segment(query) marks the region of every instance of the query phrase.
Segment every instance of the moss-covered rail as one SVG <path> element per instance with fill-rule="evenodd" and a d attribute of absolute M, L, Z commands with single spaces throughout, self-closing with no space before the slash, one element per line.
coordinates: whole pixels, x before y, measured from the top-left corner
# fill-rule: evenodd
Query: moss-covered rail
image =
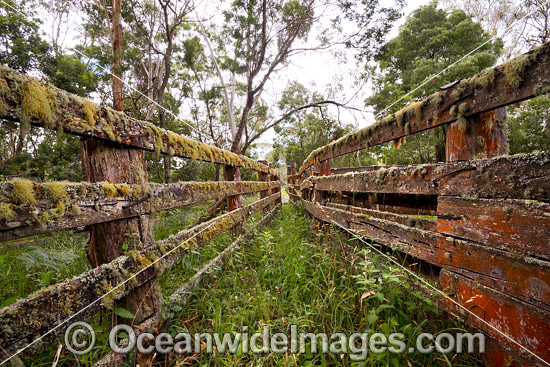
<path fill-rule="evenodd" d="M 0 178 L 0 242 L 66 229 L 81 227 L 90 233 L 86 254 L 93 270 L 36 292 L 0 309 L 0 364 L 7 357 L 16 354 L 18 358 L 26 358 L 58 340 L 70 323 L 62 324 L 67 318 L 75 316 L 72 322 L 86 320 L 103 310 L 124 307 L 136 317 L 132 322 L 137 327 L 159 330 L 166 318 L 162 312 L 162 297 L 157 278 L 186 254 L 225 232 L 231 231 L 239 237 L 246 232 L 246 220 L 251 214 L 261 211 L 268 214 L 258 223 L 265 224 L 281 204 L 279 172 L 264 161 L 258 161 L 188 138 L 83 99 L 0 65 L 0 122 L 18 121 L 20 133 L 27 134 L 32 125 L 64 131 L 81 137 L 81 157 L 84 177 L 89 182 L 36 182 L 21 178 Z M 222 165 L 225 181 L 187 182 L 160 184 L 149 183 L 145 155 L 146 150 L 179 157 L 210 162 Z M 149 217 L 151 213 L 211 200 L 217 200 L 192 227 L 161 241 L 154 242 Z M 239 167 L 257 171 L 257 181 L 241 181 Z M 244 207 L 243 194 L 259 193 L 259 199 Z M 117 366 L 121 356 L 113 359 L 106 358 L 107 365 Z M 195 282 L 184 286 L 189 291 L 204 275 L 198 275 Z M 216 262 L 222 261 L 232 252 L 230 247 Z M 226 207 L 228 212 L 216 217 Z M 16 129 L 12 123 L 8 128 Z"/>
<path fill-rule="evenodd" d="M 305 160 L 299 171 L 300 174 L 314 165 L 339 156 L 385 143 L 402 139 L 410 135 L 439 126 L 456 122 L 460 131 L 465 132 L 471 123 L 493 123 L 491 119 L 475 122 L 471 118 L 482 113 L 541 95 L 550 93 L 550 42 L 530 52 L 517 57 L 503 64 L 487 70 L 471 78 L 461 80 L 448 88 L 410 105 L 397 112 L 386 117 L 374 124 L 345 136 L 312 152 Z"/>
<path fill-rule="evenodd" d="M 316 220 L 319 226 L 336 225 L 357 231 L 381 247 L 401 254 L 403 263 L 432 282 L 450 298 L 434 297 L 434 301 L 451 315 L 461 315 L 470 329 L 486 334 L 486 363 L 492 366 L 504 366 L 515 360 L 521 365 L 542 365 L 540 360 L 517 345 L 522 345 L 550 364 L 550 227 L 550 151 L 506 156 L 506 110 L 501 107 L 540 95 L 550 94 L 550 43 L 539 48 L 471 78 L 459 81 L 430 96 L 388 116 L 376 124 L 350 134 L 315 151 L 307 158 L 297 173 L 295 164 L 288 167 L 289 197 L 302 205 L 306 213 Z M 402 144 L 405 136 L 446 124 L 445 162 L 405 166 L 380 166 L 331 168 L 330 159 L 394 140 L 396 148 Z M 459 308 L 451 300 L 463 306 Z M 464 308 L 478 316 L 465 312 Z"/>
<path fill-rule="evenodd" d="M 188 138 L 169 130 L 163 129 L 147 121 L 141 121 L 107 107 L 101 106 L 55 87 L 47 83 L 40 82 L 34 78 L 17 72 L 4 66 L 0 66 L 0 118 L 20 122 L 22 130 L 28 130 L 31 124 L 49 129 L 61 129 L 69 133 L 97 138 L 130 147 L 148 150 L 179 157 L 199 160 L 232 166 L 241 167 L 274 174 L 268 167 L 247 157 Z"/>

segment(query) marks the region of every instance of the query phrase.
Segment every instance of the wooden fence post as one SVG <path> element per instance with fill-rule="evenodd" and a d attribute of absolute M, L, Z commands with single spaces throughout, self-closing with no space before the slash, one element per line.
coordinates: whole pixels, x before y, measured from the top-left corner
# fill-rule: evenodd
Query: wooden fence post
<path fill-rule="evenodd" d="M 241 181 L 240 171 L 239 167 L 224 165 L 224 177 L 226 181 Z M 239 208 L 241 204 L 242 195 L 234 195 L 230 196 L 227 196 L 227 208 L 229 212 L 235 210 Z M 233 229 L 234 235 L 238 236 L 245 232 L 245 223 L 238 223 Z"/>
<path fill-rule="evenodd" d="M 270 180 L 269 173 L 261 172 L 258 171 L 258 180 L 262 182 L 267 182 Z M 270 190 L 261 190 L 259 194 L 259 198 L 262 199 L 270 195 Z M 262 213 L 265 214 L 269 211 L 270 207 L 270 205 L 262 210 Z M 267 166 L 268 162 L 265 160 L 258 160 L 258 162 Z"/>
<path fill-rule="evenodd" d="M 507 138 L 506 106 L 498 109 L 479 114 L 461 121 L 456 121 L 448 125 L 446 137 L 446 161 L 452 161 L 491 158 L 501 155 L 506 154 Z"/>
<path fill-rule="evenodd" d="M 129 183 L 147 183 L 147 170 L 144 151 L 140 150 L 125 148 L 110 142 L 102 141 L 94 138 L 84 137 L 81 141 L 81 150 L 83 171 L 86 180 L 90 182 Z M 154 243 L 148 215 L 140 216 L 92 225 L 90 229 L 90 240 L 87 254 L 93 268 L 102 264 L 110 262 L 120 256 L 126 251 L 138 251 L 149 247 Z M 135 320 L 127 320 L 133 323 L 138 324 L 156 314 L 160 308 L 161 294 L 156 279 L 153 279 L 119 302 L 120 306 L 129 310 L 136 316 Z"/>

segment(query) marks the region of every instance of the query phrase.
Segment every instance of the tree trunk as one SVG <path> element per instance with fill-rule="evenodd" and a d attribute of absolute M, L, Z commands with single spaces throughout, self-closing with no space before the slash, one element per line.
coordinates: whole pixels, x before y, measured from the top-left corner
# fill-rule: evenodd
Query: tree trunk
<path fill-rule="evenodd" d="M 121 0 L 113 0 L 113 11 L 112 15 L 113 29 L 113 39 L 112 52 L 114 60 L 113 69 L 112 85 L 113 99 L 113 108 L 118 111 L 123 111 L 123 86 L 121 68 L 122 64 L 123 42 L 121 12 Z"/>

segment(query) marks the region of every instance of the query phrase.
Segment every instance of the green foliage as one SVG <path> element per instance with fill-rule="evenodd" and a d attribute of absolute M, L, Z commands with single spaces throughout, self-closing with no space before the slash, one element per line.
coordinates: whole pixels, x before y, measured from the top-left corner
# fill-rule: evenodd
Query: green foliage
<path fill-rule="evenodd" d="M 404 25 L 400 29 L 398 36 L 387 43 L 375 57 L 379 64 L 381 71 L 377 76 L 375 82 L 376 94 L 368 100 L 368 104 L 374 106 L 376 111 L 381 111 L 392 102 L 419 85 L 433 75 L 443 70 L 448 66 L 488 40 L 491 36 L 483 30 L 480 24 L 473 21 L 467 14 L 460 10 L 449 11 L 437 8 L 437 2 L 416 9 L 407 19 Z M 438 88 L 453 81 L 475 75 L 495 63 L 502 50 L 502 41 L 494 41 L 487 44 L 432 81 L 413 93 L 410 100 L 426 96 L 438 90 Z M 396 111 L 403 105 L 396 105 L 392 111 Z M 490 79 L 483 82 L 489 83 Z"/>
<path fill-rule="evenodd" d="M 406 20 L 397 37 L 388 42 L 375 57 L 380 69 L 374 80 L 375 88 L 374 95 L 367 100 L 367 104 L 373 106 L 377 112 L 382 110 L 427 80 L 492 37 L 461 10 L 446 11 L 437 7 L 437 2 L 416 9 Z M 407 137 L 407 143 L 397 149 L 388 145 L 372 149 L 371 155 L 386 164 L 430 163 L 445 160 L 445 130 L 441 127 L 430 133 L 417 134 Z M 469 77 L 481 72 L 495 63 L 502 50 L 502 42 L 498 40 L 488 43 L 444 73 L 422 87 L 391 108 L 387 113 L 396 112 L 406 104 L 435 93 L 442 86 L 456 80 Z M 487 71 L 473 81 L 477 86 L 491 87 L 494 80 L 494 73 Z M 437 95 L 428 102 L 433 106 L 438 107 L 442 101 L 441 95 Z M 468 106 L 454 107 L 454 113 L 462 115 Z M 464 118 L 461 125 L 464 127 Z"/>
<path fill-rule="evenodd" d="M 275 162 L 282 158 L 288 163 L 296 163 L 298 167 L 300 166 L 311 151 L 339 138 L 352 128 L 349 126 L 343 126 L 328 114 L 326 107 L 320 106 L 321 107 L 299 111 L 289 116 L 275 127 L 275 131 L 278 135 L 278 140 L 274 146 L 274 151 L 272 159 Z M 279 108 L 284 111 L 288 111 L 300 106 L 324 100 L 324 96 L 316 92 L 311 92 L 301 84 L 297 82 L 292 82 L 286 88 L 279 103 Z"/>
<path fill-rule="evenodd" d="M 16 1 L 14 0 L 4 0 L 0 2 L 0 63 L 18 71 L 26 72 L 34 70 L 39 70 L 42 61 L 50 52 L 50 46 L 41 38 L 40 25 L 40 19 L 30 17 L 38 15 L 32 10 L 32 4 L 25 0 Z M 12 9 L 23 10 L 23 14 Z"/>
<path fill-rule="evenodd" d="M 510 154 L 525 153 L 530 153 L 536 150 L 543 151 L 550 149 L 550 98 L 546 97 L 531 99 L 526 105 L 513 110 L 512 108 L 512 113 L 508 120 L 510 134 L 508 139 Z"/>
<path fill-rule="evenodd" d="M 48 77 L 49 81 L 57 87 L 66 91 L 77 95 L 83 97 L 89 96 L 92 92 L 96 91 L 99 82 L 97 76 L 91 72 L 78 56 L 74 55 L 70 55 L 60 54 L 42 63 L 41 68 Z"/>

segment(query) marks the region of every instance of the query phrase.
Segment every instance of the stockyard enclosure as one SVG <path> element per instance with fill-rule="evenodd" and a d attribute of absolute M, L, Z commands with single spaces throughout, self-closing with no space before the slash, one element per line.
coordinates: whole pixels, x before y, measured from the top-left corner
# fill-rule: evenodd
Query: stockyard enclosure
<path fill-rule="evenodd" d="M 276 217 L 282 231 L 291 231 L 299 217 L 289 215 L 299 209 L 317 226 L 312 235 L 325 238 L 324 247 L 343 239 L 346 258 L 352 264 L 366 252 L 353 252 L 362 247 L 374 249 L 367 254 L 379 259 L 379 266 L 386 258 L 417 274 L 390 287 L 414 293 L 438 306 L 419 317 L 460 320 L 462 330 L 486 335 L 486 351 L 459 365 L 546 365 L 550 360 L 550 151 L 506 156 L 505 106 L 550 92 L 550 43 L 541 47 L 469 79 L 462 80 L 366 128 L 347 135 L 313 152 L 299 169 L 292 163 L 287 170 L 289 203 L 284 205 L 285 216 L 280 216 L 282 176 L 264 161 L 256 161 L 188 138 L 83 99 L 5 67 L 0 68 L 0 117 L 27 129 L 32 125 L 78 135 L 81 139 L 82 168 L 86 182 L 35 182 L 20 178 L 4 178 L 0 183 L 0 240 L 8 246 L 27 246 L 46 233 L 86 228 L 86 254 L 91 269 L 9 303 L 0 310 L 0 360 L 12 365 L 32 364 L 55 365 L 61 356 L 66 365 L 166 365 L 167 358 L 94 349 L 92 357 L 69 357 L 61 342 L 69 325 L 77 321 L 132 325 L 136 334 L 164 332 L 200 286 L 223 281 L 223 267 L 237 251 L 247 253 L 246 246 L 260 236 L 258 229 Z M 392 141 L 402 144 L 407 136 L 446 124 L 446 163 L 407 166 L 375 166 L 331 169 L 330 159 Z M 145 151 L 222 165 L 225 181 L 215 182 L 148 183 Z M 162 296 L 161 278 L 220 235 L 231 239 L 224 248 L 172 293 Z M 154 240 L 150 222 L 154 213 L 203 203 L 204 215 L 162 240 Z M 389 318 L 397 305 L 387 303 L 376 311 L 374 320 Z M 372 361 L 384 365 L 407 365 L 407 355 Z M 347 358 L 321 359 L 315 365 L 353 364 Z M 256 171 L 257 181 L 240 181 L 240 170 Z M 196 359 L 171 360 L 172 365 L 202 364 Z M 455 362 L 442 357 L 421 363 L 451 365 Z M 269 241 L 249 251 L 271 251 L 275 245 Z M 287 266 L 285 260 L 295 249 L 280 252 L 280 267 Z M 233 365 L 254 364 L 254 357 L 240 358 Z M 323 257 L 312 257 L 313 266 L 334 254 L 326 252 Z M 377 295 L 366 288 L 359 301 Z M 287 365 L 311 365 L 290 357 Z M 204 296 L 193 302 L 217 302 Z M 390 330 L 389 320 L 378 331 Z M 348 279 L 353 275 L 347 272 L 337 279 Z M 243 264 L 242 272 L 252 270 Z M 356 325 L 358 332 L 367 326 Z M 123 337 L 118 344 L 129 343 Z"/>

